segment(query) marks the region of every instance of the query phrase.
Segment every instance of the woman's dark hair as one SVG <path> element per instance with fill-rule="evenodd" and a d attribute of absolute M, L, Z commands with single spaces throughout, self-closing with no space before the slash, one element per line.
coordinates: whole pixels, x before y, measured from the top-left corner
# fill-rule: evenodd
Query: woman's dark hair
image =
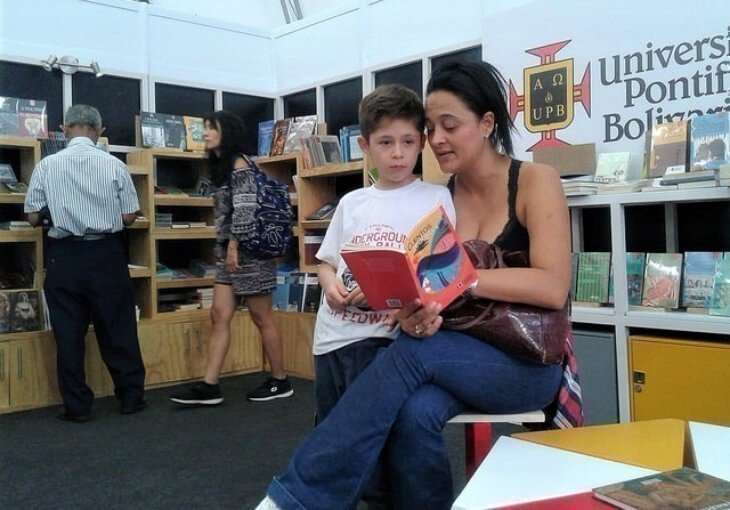
<path fill-rule="evenodd" d="M 216 187 L 220 186 L 228 182 L 230 171 L 233 163 L 232 159 L 235 154 L 244 152 L 245 129 L 243 121 L 236 114 L 221 110 L 204 115 L 204 121 L 209 122 L 212 127 L 219 130 L 221 136 L 221 140 L 219 149 L 220 157 L 212 150 L 206 150 L 209 163 L 211 180 Z"/>
<path fill-rule="evenodd" d="M 495 119 L 495 128 L 490 136 L 490 140 L 495 147 L 501 146 L 503 152 L 509 155 L 513 155 L 513 145 L 511 136 L 514 126 L 509 114 L 507 103 L 505 87 L 505 81 L 500 72 L 491 64 L 484 62 L 472 63 L 454 62 L 445 64 L 434 71 L 431 76 L 427 85 L 427 95 L 433 92 L 441 90 L 452 93 L 461 99 L 469 109 L 480 118 L 487 112 L 492 112 Z"/>

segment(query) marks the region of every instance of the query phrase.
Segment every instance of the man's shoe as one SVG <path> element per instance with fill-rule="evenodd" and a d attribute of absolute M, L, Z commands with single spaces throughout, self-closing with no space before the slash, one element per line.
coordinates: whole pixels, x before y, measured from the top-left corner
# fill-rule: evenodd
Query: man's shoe
<path fill-rule="evenodd" d="M 218 384 L 212 385 L 201 381 L 194 384 L 187 390 L 171 395 L 170 400 L 176 403 L 189 406 L 208 405 L 217 405 L 223 402 L 223 398 Z"/>
<path fill-rule="evenodd" d="M 294 393 L 294 392 L 288 378 L 281 380 L 271 377 L 270 377 L 260 386 L 246 395 L 248 400 L 256 402 L 267 401 L 275 399 L 291 397 Z"/>
<path fill-rule="evenodd" d="M 149 406 L 148 402 L 144 397 L 140 397 L 139 399 L 134 402 L 127 404 L 123 404 L 120 409 L 121 414 L 127 415 L 136 413 L 145 409 Z"/>
<path fill-rule="evenodd" d="M 64 410 L 60 410 L 56 417 L 60 420 L 79 423 L 90 422 L 93 418 L 91 414 L 72 415 L 68 413 Z"/>

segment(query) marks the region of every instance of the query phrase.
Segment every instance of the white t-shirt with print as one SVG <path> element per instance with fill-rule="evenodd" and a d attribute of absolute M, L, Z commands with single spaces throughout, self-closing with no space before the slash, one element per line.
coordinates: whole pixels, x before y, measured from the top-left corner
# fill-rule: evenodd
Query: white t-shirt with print
<path fill-rule="evenodd" d="M 438 205 L 442 205 L 451 221 L 455 224 L 455 210 L 449 191 L 445 186 L 425 183 L 417 179 L 403 187 L 391 190 L 380 190 L 372 186 L 355 190 L 345 195 L 340 201 L 316 257 L 336 268 L 336 274 L 350 291 L 356 284 L 340 253 L 343 244 L 350 244 L 401 248 L 407 234 L 423 217 Z M 371 337 L 383 337 L 396 338 L 398 331 L 388 332 L 384 322 L 389 311 L 363 310 L 353 306 L 347 307 L 344 312 L 336 312 L 329 307 L 325 298 L 319 309 L 315 326 L 313 351 L 315 355 L 322 355 L 350 344 Z"/>

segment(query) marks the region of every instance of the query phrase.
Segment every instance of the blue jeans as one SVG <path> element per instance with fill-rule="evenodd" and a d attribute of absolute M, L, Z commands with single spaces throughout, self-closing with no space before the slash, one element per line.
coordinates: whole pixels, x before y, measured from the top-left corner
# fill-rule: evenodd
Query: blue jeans
<path fill-rule="evenodd" d="M 267 494 L 283 509 L 333 510 L 353 508 L 370 478 L 381 451 L 402 409 L 411 396 L 427 385 L 438 386 L 469 406 L 491 413 L 516 413 L 545 407 L 554 400 L 561 377 L 561 365 L 538 365 L 518 360 L 470 336 L 452 331 L 441 331 L 432 337 L 421 340 L 402 334 L 390 348 L 383 350 L 362 374 L 358 377 L 326 419 L 309 435 L 294 454 L 285 472 L 271 482 Z M 409 463 L 415 458 L 411 452 L 402 452 L 399 462 Z M 422 487 L 430 483 L 424 480 Z"/>

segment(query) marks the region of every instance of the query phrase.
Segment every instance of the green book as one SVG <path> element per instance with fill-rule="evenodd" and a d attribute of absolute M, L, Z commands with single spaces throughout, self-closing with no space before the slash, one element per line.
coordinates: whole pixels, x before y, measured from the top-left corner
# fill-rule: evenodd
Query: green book
<path fill-rule="evenodd" d="M 628 304 L 633 305 L 640 306 L 642 302 L 642 292 L 644 273 L 645 252 L 627 252 L 626 257 L 627 289 L 628 299 Z"/>
<path fill-rule="evenodd" d="M 576 302 L 599 303 L 604 303 L 608 302 L 609 289 L 609 281 L 611 254 L 607 252 L 580 252 L 579 259 L 578 274 L 576 288 Z"/>
<path fill-rule="evenodd" d="M 730 316 L 730 258 L 725 257 L 721 260 L 718 260 L 716 266 L 715 277 L 709 315 Z"/>

